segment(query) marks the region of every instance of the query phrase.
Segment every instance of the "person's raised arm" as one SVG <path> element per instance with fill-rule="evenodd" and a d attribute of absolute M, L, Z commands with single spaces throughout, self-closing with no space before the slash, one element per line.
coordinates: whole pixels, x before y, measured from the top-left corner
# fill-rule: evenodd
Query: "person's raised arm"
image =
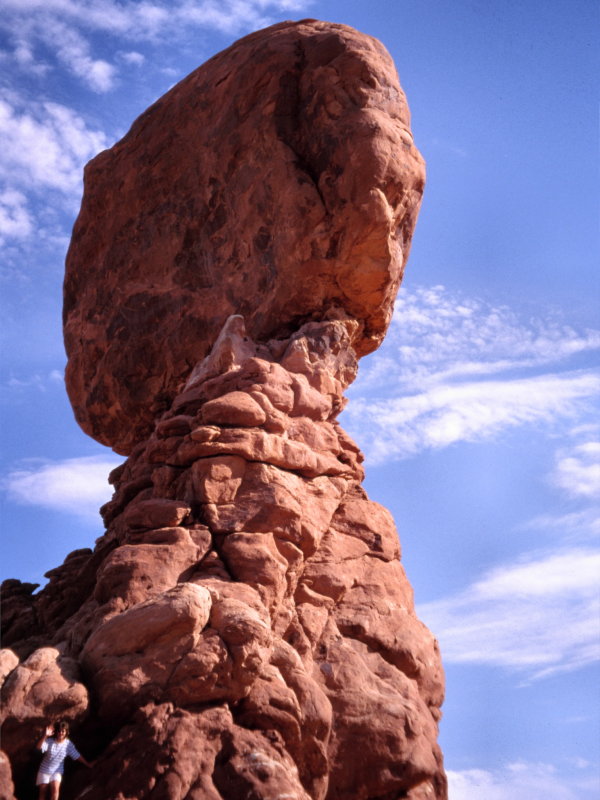
<path fill-rule="evenodd" d="M 38 750 L 42 750 L 46 742 L 47 737 L 54 735 L 54 728 L 51 724 L 45 728 L 44 733 L 37 743 L 36 746 Z"/>

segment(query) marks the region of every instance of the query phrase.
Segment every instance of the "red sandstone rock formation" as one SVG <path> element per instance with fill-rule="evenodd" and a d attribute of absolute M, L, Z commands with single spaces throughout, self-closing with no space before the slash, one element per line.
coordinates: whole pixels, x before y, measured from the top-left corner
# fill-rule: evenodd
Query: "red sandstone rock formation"
<path fill-rule="evenodd" d="M 391 59 L 380 43 L 344 26 L 309 22 L 278 25 L 251 35 L 208 61 L 147 110 L 122 140 L 86 166 L 84 198 L 67 259 L 64 312 L 68 391 L 78 420 L 86 432 L 125 455 L 149 434 L 156 416 L 168 407 L 193 366 L 207 353 L 228 316 L 242 313 L 251 336 L 261 339 L 293 333 L 305 320 L 320 319 L 331 307 L 340 307 L 361 323 L 353 344 L 359 356 L 378 347 L 385 333 L 408 251 L 424 183 L 424 163 L 413 143 L 408 109 Z"/>
<path fill-rule="evenodd" d="M 61 716 L 71 719 L 76 740 L 96 767 L 71 773 L 62 792 L 65 800 L 380 800 L 446 798 L 445 780 L 436 736 L 444 683 L 435 640 L 414 614 L 412 592 L 400 562 L 398 536 L 389 513 L 365 496 L 360 451 L 337 424 L 345 387 L 355 378 L 358 355 L 375 347 L 384 334 L 406 255 L 422 187 L 422 163 L 408 131 L 408 113 L 389 58 L 379 43 L 342 26 L 307 21 L 279 25 L 246 38 L 193 73 L 141 117 L 124 140 L 88 165 L 83 209 L 76 226 L 67 269 L 65 318 L 71 398 L 86 430 L 130 456 L 111 476 L 115 496 L 102 510 L 107 529 L 93 550 L 77 550 L 55 571 L 41 594 L 16 581 L 5 581 L 5 650 L 0 658 L 5 748 L 11 761 L 19 800 L 26 800 L 33 775 L 31 744 L 46 719 Z"/>

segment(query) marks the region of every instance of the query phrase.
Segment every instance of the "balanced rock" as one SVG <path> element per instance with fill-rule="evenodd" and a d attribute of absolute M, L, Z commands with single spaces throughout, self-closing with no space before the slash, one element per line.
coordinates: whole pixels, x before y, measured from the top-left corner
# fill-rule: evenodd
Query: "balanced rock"
<path fill-rule="evenodd" d="M 398 536 L 391 515 L 363 491 L 362 454 L 336 421 L 362 354 L 374 348 L 385 334 L 422 191 L 422 163 L 408 130 L 408 113 L 391 61 L 379 43 L 343 26 L 305 21 L 278 25 L 242 40 L 192 74 L 141 117 L 126 138 L 87 167 L 85 197 L 69 254 L 65 298 L 65 333 L 69 355 L 68 381 L 74 407 L 84 429 L 130 456 L 108 477 L 116 492 L 101 511 L 107 528 L 93 550 L 75 550 L 37 595 L 33 585 L 10 581 L 4 585 L 7 651 L 1 660 L 7 748 L 18 800 L 31 798 L 31 728 L 60 713 L 73 721 L 75 741 L 96 767 L 73 772 L 64 783 L 65 800 L 277 800 L 446 800 L 446 782 L 437 737 L 444 682 L 436 640 L 415 615 L 412 591 L 401 564 Z"/>
<path fill-rule="evenodd" d="M 244 38 L 200 67 L 147 110 L 121 141 L 86 166 L 84 197 L 67 258 L 64 311 L 68 390 L 78 421 L 89 435 L 125 454 L 148 435 L 157 414 L 167 409 L 192 369 L 208 352 L 229 315 L 243 314 L 249 334 L 258 339 L 288 335 L 306 320 L 321 319 L 332 309 L 343 310 L 360 323 L 353 345 L 359 355 L 377 348 L 385 334 L 408 252 L 424 184 L 424 165 L 412 139 L 408 108 L 391 59 L 380 43 L 342 25 L 308 21 L 277 25 Z"/>

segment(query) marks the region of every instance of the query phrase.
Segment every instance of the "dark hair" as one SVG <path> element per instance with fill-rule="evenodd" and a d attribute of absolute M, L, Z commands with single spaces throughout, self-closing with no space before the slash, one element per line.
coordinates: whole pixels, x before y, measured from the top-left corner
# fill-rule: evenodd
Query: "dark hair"
<path fill-rule="evenodd" d="M 56 724 L 55 727 L 57 731 L 59 731 L 64 730 L 67 735 L 69 732 L 69 725 L 67 721 L 63 720 L 59 720 Z"/>

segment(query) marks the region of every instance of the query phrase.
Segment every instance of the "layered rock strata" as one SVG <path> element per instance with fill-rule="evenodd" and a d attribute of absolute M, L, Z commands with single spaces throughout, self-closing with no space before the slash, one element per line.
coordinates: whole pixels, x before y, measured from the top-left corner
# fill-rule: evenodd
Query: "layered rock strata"
<path fill-rule="evenodd" d="M 343 319 L 304 324 L 292 338 L 256 345 L 246 334 L 241 316 L 229 318 L 209 356 L 203 360 L 147 440 L 111 475 L 116 494 L 102 511 L 108 527 L 95 552 L 82 557 L 69 579 L 80 587 L 94 561 L 95 584 L 76 612 L 62 619 L 51 600 L 62 577 L 56 573 L 33 609 L 41 631 L 51 628 L 54 647 L 38 648 L 10 673 L 4 688 L 4 713 L 9 721 L 6 745 L 11 755 L 34 724 L 56 711 L 84 724 L 91 711 L 87 692 L 94 698 L 92 727 L 118 732 L 102 746 L 95 770 L 75 778 L 86 800 L 113 798 L 298 798 L 443 798 L 444 780 L 436 737 L 443 686 L 436 641 L 414 615 L 412 592 L 399 560 L 398 536 L 389 513 L 364 495 L 360 451 L 334 420 L 343 405 L 342 390 L 355 376 L 356 362 L 350 343 L 357 323 Z M 31 700 L 32 684 L 49 694 Z"/>
<path fill-rule="evenodd" d="M 415 617 L 411 589 L 401 565 L 397 533 L 391 515 L 362 490 L 362 455 L 337 422 L 345 389 L 356 375 L 358 357 L 376 346 L 385 333 L 423 190 L 423 163 L 411 140 L 407 108 L 390 60 L 380 44 L 345 27 L 305 20 L 279 25 L 247 37 L 191 75 L 141 117 L 126 138 L 87 167 L 85 195 L 68 259 L 65 289 L 65 335 L 69 354 L 68 385 L 78 418 L 87 431 L 130 457 L 110 477 L 115 495 L 102 511 L 107 530 L 93 549 L 72 552 L 39 594 L 15 579 L 4 583 L 4 649 L 1 653 L 3 743 L 14 772 L 0 759 L 5 798 L 33 798 L 32 745 L 47 719 L 70 718 L 77 743 L 96 764 L 92 771 L 74 770 L 61 790 L 64 800 L 446 800 L 446 783 L 436 738 L 444 680 L 434 637 Z"/>

